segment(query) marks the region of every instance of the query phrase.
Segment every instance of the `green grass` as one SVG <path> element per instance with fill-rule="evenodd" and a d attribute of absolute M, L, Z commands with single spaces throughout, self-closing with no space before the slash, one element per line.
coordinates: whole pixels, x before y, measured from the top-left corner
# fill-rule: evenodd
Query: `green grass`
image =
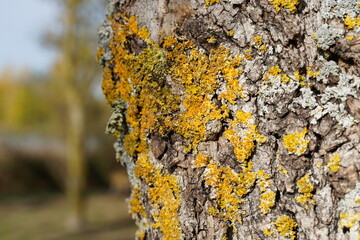
<path fill-rule="evenodd" d="M 67 212 L 66 200 L 64 196 L 57 194 L 45 194 L 33 196 L 21 197 L 9 197 L 0 199 L 0 240 L 7 240 L 86 240 L 127 240 L 134 239 L 134 235 L 136 230 L 134 223 L 128 214 L 127 205 L 125 201 L 125 197 L 118 197 L 105 193 L 96 193 L 89 196 L 87 202 L 87 223 L 85 229 L 80 233 L 71 233 L 66 230 L 65 223 Z"/>

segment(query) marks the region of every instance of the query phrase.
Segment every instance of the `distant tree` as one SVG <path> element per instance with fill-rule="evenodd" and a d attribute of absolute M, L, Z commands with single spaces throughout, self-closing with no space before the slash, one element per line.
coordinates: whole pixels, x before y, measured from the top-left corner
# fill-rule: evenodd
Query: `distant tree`
<path fill-rule="evenodd" d="M 360 224 L 360 130 L 359 126 L 360 52 L 359 44 L 360 6 L 357 1 L 347 0 L 324 1 L 314 0 L 153 0 L 111 0 L 108 7 L 108 18 L 99 31 L 101 49 L 99 54 L 104 70 L 103 90 L 114 111 L 107 130 L 120 138 L 116 144 L 117 156 L 126 165 L 132 186 L 130 211 L 139 227 L 137 239 L 329 239 L 358 239 Z"/>
<path fill-rule="evenodd" d="M 70 212 L 68 223 L 69 227 L 73 230 L 80 230 L 84 222 L 85 194 L 86 168 L 85 147 L 84 145 L 86 137 L 87 123 L 86 115 L 88 110 L 87 105 L 93 96 L 93 84 L 98 72 L 96 65 L 96 59 L 93 51 L 95 42 L 94 33 L 94 18 L 96 19 L 97 13 L 94 9 L 98 10 L 97 5 L 102 3 L 98 1 L 69 0 L 59 1 L 61 5 L 62 27 L 59 33 L 52 33 L 50 39 L 59 49 L 59 57 L 54 67 L 53 74 L 53 79 L 56 83 L 58 87 L 58 91 L 65 101 L 65 113 L 66 119 L 65 123 L 67 169 L 66 186 L 66 191 L 69 202 Z"/>

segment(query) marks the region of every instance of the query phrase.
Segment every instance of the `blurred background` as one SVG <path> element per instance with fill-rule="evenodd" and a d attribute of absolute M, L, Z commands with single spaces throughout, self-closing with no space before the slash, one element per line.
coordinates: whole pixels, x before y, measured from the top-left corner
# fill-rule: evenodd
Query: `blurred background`
<path fill-rule="evenodd" d="M 105 0 L 0 0 L 0 193 L 0 240 L 19 239 L 103 239 L 134 239 L 135 226 L 128 214 L 126 199 L 129 193 L 126 171 L 116 162 L 113 147 L 114 137 L 105 135 L 104 130 L 110 114 L 110 109 L 101 91 L 102 70 L 96 61 L 97 43 L 97 29 L 104 17 Z"/>

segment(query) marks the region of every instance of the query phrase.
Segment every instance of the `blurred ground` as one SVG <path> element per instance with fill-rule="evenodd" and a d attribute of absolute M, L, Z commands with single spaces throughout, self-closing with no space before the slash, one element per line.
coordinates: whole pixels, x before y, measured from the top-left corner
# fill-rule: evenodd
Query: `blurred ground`
<path fill-rule="evenodd" d="M 136 228 L 134 222 L 128 214 L 127 205 L 125 201 L 126 195 L 117 196 L 108 192 L 90 193 L 87 204 L 87 217 L 88 221 L 86 229 L 81 233 L 70 233 L 65 231 L 64 219 L 66 219 L 66 200 L 64 196 L 58 193 L 44 193 L 25 197 L 21 196 L 1 197 L 0 202 L 0 239 L 3 240 L 88 240 L 129 240 L 134 239 Z"/>

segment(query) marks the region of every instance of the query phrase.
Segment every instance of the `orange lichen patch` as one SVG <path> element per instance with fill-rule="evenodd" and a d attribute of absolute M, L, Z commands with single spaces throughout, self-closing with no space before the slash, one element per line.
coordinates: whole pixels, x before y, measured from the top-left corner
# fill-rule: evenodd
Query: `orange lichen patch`
<path fill-rule="evenodd" d="M 96 55 L 97 59 L 99 59 L 103 56 L 104 52 L 104 49 L 99 47 Z"/>
<path fill-rule="evenodd" d="M 259 46 L 256 46 L 256 49 L 260 51 L 261 53 L 265 53 L 267 50 L 267 46 L 264 44 L 263 44 Z"/>
<path fill-rule="evenodd" d="M 282 71 L 282 69 L 278 66 L 273 66 L 268 69 L 268 73 L 273 76 L 275 76 L 279 75 Z"/>
<path fill-rule="evenodd" d="M 296 201 L 303 205 L 307 209 L 309 208 L 308 204 L 315 204 L 315 202 L 312 198 L 313 196 L 312 191 L 313 193 L 314 188 L 313 184 L 310 182 L 309 178 L 309 174 L 307 174 L 297 181 L 297 185 L 301 194 L 301 195 L 295 198 Z"/>
<path fill-rule="evenodd" d="M 206 124 L 211 120 L 218 120 L 228 118 L 228 110 L 226 104 L 216 105 L 211 99 L 216 89 L 219 88 L 219 80 L 224 79 L 226 83 L 226 91 L 218 97 L 234 104 L 236 98 L 242 97 L 242 88 L 238 80 L 239 75 L 243 72 L 239 68 L 241 58 L 237 56 L 231 56 L 230 51 L 223 47 L 212 49 L 208 55 L 197 49 L 194 44 L 186 39 L 176 39 L 174 43 L 174 37 L 168 37 L 164 40 L 163 45 L 167 53 L 166 58 L 171 65 L 167 73 L 171 75 L 173 81 L 184 89 L 182 105 L 184 110 L 179 113 L 172 121 L 165 123 L 166 126 L 189 139 L 190 143 L 186 150 L 195 149 L 200 141 L 205 140 L 206 128 Z"/>
<path fill-rule="evenodd" d="M 228 119 L 230 111 L 226 103 L 235 104 L 237 99 L 244 97 L 242 87 L 238 79 L 242 73 L 240 66 L 242 59 L 239 55 L 232 56 L 229 50 L 223 47 L 214 48 L 207 53 L 200 50 L 189 40 L 173 36 L 165 37 L 160 44 L 153 42 L 147 29 L 140 26 L 135 17 L 127 17 L 119 13 L 114 19 L 110 18 L 114 34 L 109 46 L 113 57 L 104 68 L 103 91 L 109 103 L 113 103 L 119 99 L 126 104 L 125 119 L 129 129 L 124 138 L 124 147 L 128 154 L 133 157 L 136 164 L 135 169 L 135 176 L 138 180 L 138 188 L 134 188 L 130 202 L 130 210 L 133 215 L 145 214 L 141 205 L 142 200 L 139 189 L 147 189 L 151 210 L 147 217 L 148 222 L 154 221 L 152 227 L 160 229 L 164 239 L 181 239 L 180 225 L 177 216 L 180 205 L 180 190 L 176 178 L 169 174 L 165 170 L 151 162 L 149 155 L 148 136 L 152 133 L 159 133 L 163 135 L 171 131 L 178 133 L 188 140 L 187 151 L 196 150 L 199 142 L 206 140 L 207 124 L 211 121 L 222 121 Z M 227 167 L 223 167 L 211 162 L 207 156 L 199 154 L 195 161 L 195 167 L 206 167 L 208 172 L 206 176 L 206 182 L 214 188 L 217 193 L 217 201 L 218 209 L 225 218 L 233 223 L 241 221 L 241 212 L 238 205 L 245 201 L 241 198 L 249 192 L 256 179 L 256 173 L 251 171 L 251 162 L 245 163 L 254 150 L 256 142 L 260 143 L 264 141 L 264 137 L 257 132 L 256 126 L 250 122 L 251 114 L 240 111 L 236 114 L 236 119 L 231 122 L 231 127 L 226 134 L 234 147 L 234 152 L 239 161 L 244 161 L 242 172 L 238 173 Z M 142 49 L 131 49 L 131 40 L 135 40 L 143 43 Z M 214 94 L 224 82 L 217 103 L 213 102 Z"/>
<path fill-rule="evenodd" d="M 352 29 L 357 26 L 360 26 L 360 17 L 351 17 L 350 15 L 346 15 L 344 20 L 344 24 L 346 25 L 348 29 Z"/>
<path fill-rule="evenodd" d="M 150 35 L 145 28 L 139 28 L 136 17 L 131 17 L 119 16 L 120 20 L 111 24 L 114 31 L 114 36 L 109 47 L 114 57 L 104 69 L 103 91 L 110 103 L 114 102 L 118 98 L 127 103 L 126 120 L 131 130 L 125 137 L 125 148 L 130 155 L 133 156 L 147 148 L 146 135 L 152 132 L 164 132 L 165 119 L 174 112 L 178 110 L 180 101 L 178 96 L 172 94 L 169 87 L 162 84 L 163 80 L 163 74 L 166 70 L 166 61 L 164 53 L 157 44 L 153 43 L 148 38 Z M 138 38 L 148 43 L 149 47 L 137 54 L 132 53 L 127 49 L 129 38 Z M 112 71 L 109 67 L 112 66 Z"/>
<path fill-rule="evenodd" d="M 243 51 L 243 52 L 245 59 L 250 60 L 254 59 L 253 58 L 252 51 L 251 49 L 247 49 Z"/>
<path fill-rule="evenodd" d="M 257 177 L 259 182 L 258 184 L 260 188 L 260 191 L 263 192 L 267 191 L 268 188 L 270 184 L 270 175 L 265 173 L 263 170 L 259 170 L 257 173 Z"/>
<path fill-rule="evenodd" d="M 265 228 L 264 227 L 263 232 L 265 235 L 266 236 L 270 237 L 275 233 L 268 228 Z"/>
<path fill-rule="evenodd" d="M 221 166 L 213 161 L 207 156 L 200 152 L 196 157 L 194 163 L 195 168 L 206 167 L 207 171 L 205 175 L 206 184 L 214 188 L 219 211 L 214 208 L 208 210 L 213 215 L 219 215 L 231 222 L 233 226 L 237 222 L 241 223 L 241 215 L 245 213 L 239 209 L 240 205 L 246 201 L 243 198 L 250 190 L 255 183 L 257 176 L 259 179 L 259 185 L 262 192 L 265 192 L 270 183 L 270 176 L 263 171 L 252 172 L 252 162 L 245 162 L 251 155 L 255 147 L 255 141 L 261 143 L 265 141 L 265 138 L 257 132 L 256 126 L 250 122 L 252 117 L 251 113 L 246 113 L 242 111 L 237 111 L 235 119 L 231 121 L 230 128 L 224 132 L 225 137 L 229 139 L 234 148 L 234 152 L 239 162 L 243 163 L 242 171 L 239 173 L 228 167 Z M 269 212 L 274 203 L 274 196 L 271 192 L 267 192 L 262 195 L 261 211 L 265 214 Z"/>
<path fill-rule="evenodd" d="M 264 43 L 263 42 L 261 36 L 254 36 L 253 39 L 254 40 L 256 44 L 260 45 Z"/>
<path fill-rule="evenodd" d="M 272 207 L 275 206 L 275 196 L 276 196 L 275 192 L 271 191 L 267 191 L 269 192 L 262 193 L 260 197 L 260 202 L 259 206 L 261 213 L 265 215 L 265 214 L 269 213 Z"/>
<path fill-rule="evenodd" d="M 284 167 L 280 164 L 277 169 L 279 171 L 283 174 L 286 175 L 288 174 L 288 172 L 285 168 L 284 170 Z"/>
<path fill-rule="evenodd" d="M 329 162 L 327 166 L 332 172 L 336 172 L 338 171 L 340 167 L 339 164 L 341 160 L 341 158 L 339 154 L 337 153 L 333 153 L 335 154 L 330 155 Z"/>
<path fill-rule="evenodd" d="M 143 240 L 144 240 L 146 235 L 145 234 L 141 229 L 139 229 L 137 230 L 135 236 L 136 234 L 136 239 Z"/>
<path fill-rule="evenodd" d="M 141 197 L 140 188 L 136 187 L 132 187 L 131 190 L 131 194 L 129 204 L 129 213 L 132 215 L 137 214 L 141 216 L 142 217 L 147 218 L 147 214 L 146 214 L 144 206 L 142 202 Z"/>
<path fill-rule="evenodd" d="M 341 212 L 340 215 L 340 220 L 338 224 L 339 228 L 346 228 L 350 229 L 350 228 L 354 227 L 357 222 L 360 222 L 360 213 L 349 213 Z"/>
<path fill-rule="evenodd" d="M 269 81 L 270 79 L 274 79 L 280 81 L 284 84 L 285 84 L 289 83 L 291 79 L 298 82 L 301 86 L 305 86 L 310 87 L 310 79 L 312 79 L 317 78 L 315 77 L 321 73 L 318 71 L 313 71 L 310 66 L 306 68 L 306 74 L 304 75 L 300 74 L 299 70 L 296 71 L 289 75 L 285 73 L 283 73 L 283 70 L 278 66 L 273 66 L 268 69 L 268 70 L 263 76 L 264 80 L 266 80 L 265 84 L 266 83 L 270 83 Z"/>
<path fill-rule="evenodd" d="M 270 78 L 271 77 L 281 81 L 283 83 L 287 83 L 291 80 L 290 79 L 287 74 L 280 74 L 282 73 L 282 69 L 278 66 L 273 66 L 268 69 L 268 71 L 263 76 L 265 80 L 269 80 Z"/>
<path fill-rule="evenodd" d="M 296 6 L 300 3 L 300 0 L 269 0 L 272 4 L 273 2 L 274 8 L 277 10 L 275 11 L 280 11 L 282 7 L 286 8 L 291 11 L 289 12 L 295 13 L 297 9 L 296 10 Z"/>
<path fill-rule="evenodd" d="M 109 103 L 113 103 L 115 100 L 119 98 L 119 94 L 117 91 L 118 84 L 112 80 L 112 73 L 110 69 L 106 67 L 103 70 L 103 79 L 102 86 L 103 92 L 105 95 Z"/>
<path fill-rule="evenodd" d="M 275 223 L 276 229 L 282 236 L 286 238 L 295 239 L 296 237 L 296 229 L 298 225 L 293 219 L 288 216 L 285 215 L 278 217 Z"/>
<path fill-rule="evenodd" d="M 214 216 L 220 213 L 220 211 L 214 207 L 210 207 L 208 210 L 209 213 Z"/>
<path fill-rule="evenodd" d="M 310 78 L 316 78 L 320 73 L 319 71 L 315 71 L 311 70 L 311 67 L 306 67 L 306 76 Z"/>
<path fill-rule="evenodd" d="M 218 207 L 220 210 L 220 215 L 226 220 L 230 221 L 233 226 L 236 222 L 241 223 L 242 220 L 241 215 L 245 214 L 240 208 L 241 204 L 245 202 L 244 196 L 249 192 L 251 188 L 255 183 L 256 177 L 256 173 L 246 170 L 242 172 L 238 173 L 228 167 L 224 167 L 212 162 L 208 164 L 207 169 L 208 171 L 205 176 L 206 184 L 213 187 L 215 190 Z"/>
<path fill-rule="evenodd" d="M 154 166 L 149 160 L 147 154 L 140 154 L 140 155 L 136 163 L 135 172 L 136 177 L 142 180 L 148 184 L 148 195 L 152 208 L 152 216 L 154 219 L 153 228 L 159 228 L 163 236 L 162 239 L 171 240 L 181 239 L 180 223 L 177 217 L 180 206 L 180 190 L 177 179 L 173 176 L 167 173 L 163 173 L 161 169 Z"/>
<path fill-rule="evenodd" d="M 298 155 L 299 156 L 305 152 L 310 141 L 311 140 L 306 140 L 304 139 L 307 132 L 307 128 L 304 128 L 300 133 L 297 129 L 293 134 L 284 135 L 283 138 L 283 142 L 284 146 L 289 152 L 289 153 Z"/>
<path fill-rule="evenodd" d="M 262 40 L 261 36 L 254 36 L 253 39 L 255 43 L 255 48 L 261 52 L 262 53 L 266 52 L 267 48 L 265 44 L 263 44 L 263 40 Z"/>
<path fill-rule="evenodd" d="M 233 37 L 235 33 L 234 30 L 230 30 L 227 34 L 229 37 Z"/>
<path fill-rule="evenodd" d="M 265 214 L 269 213 L 271 209 L 275 204 L 275 194 L 274 192 L 269 190 L 268 188 L 270 185 L 270 175 L 265 173 L 262 169 L 257 172 L 257 179 L 261 194 L 260 198 L 260 202 L 259 206 L 261 213 L 265 215 Z"/>
<path fill-rule="evenodd" d="M 210 161 L 210 157 L 200 152 L 201 153 L 198 153 L 194 161 L 194 167 L 197 168 L 204 167 L 208 165 Z"/>
<path fill-rule="evenodd" d="M 251 113 L 246 113 L 240 110 L 236 114 L 236 118 L 231 121 L 231 128 L 225 131 L 224 135 L 231 143 L 234 148 L 234 152 L 236 157 L 239 162 L 245 164 L 247 159 L 249 158 L 255 149 L 255 142 L 261 143 L 265 142 L 265 137 L 258 133 L 257 126 L 249 121 L 252 117 Z"/>
<path fill-rule="evenodd" d="M 217 41 L 217 39 L 213 36 L 211 36 L 208 40 L 207 38 L 207 42 L 210 43 L 216 43 Z"/>
<path fill-rule="evenodd" d="M 298 70 L 294 72 L 293 75 L 295 81 L 297 81 L 302 85 L 304 85 L 303 81 L 305 80 L 305 76 L 300 74 L 300 73 Z"/>
<path fill-rule="evenodd" d="M 216 3 L 219 3 L 221 1 L 219 0 L 204 0 L 205 6 L 207 7 Z"/>

